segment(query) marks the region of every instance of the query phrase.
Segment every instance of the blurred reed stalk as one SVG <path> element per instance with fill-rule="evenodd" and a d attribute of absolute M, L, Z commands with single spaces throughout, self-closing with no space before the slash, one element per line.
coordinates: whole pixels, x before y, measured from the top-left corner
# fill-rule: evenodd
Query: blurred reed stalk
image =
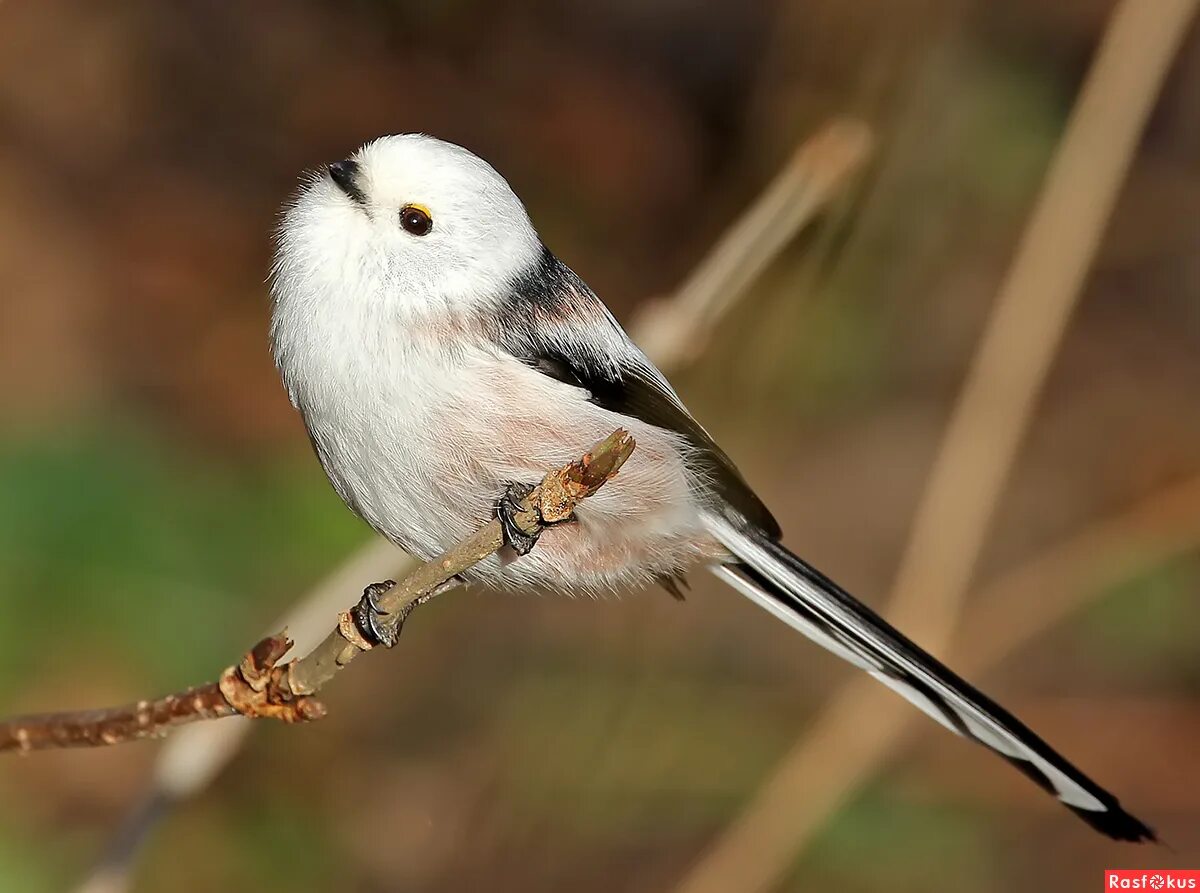
<path fill-rule="evenodd" d="M 830 122 L 797 148 L 776 176 L 720 238 L 672 297 L 651 301 L 630 326 L 632 337 L 660 367 L 669 372 L 696 360 L 702 354 L 719 320 L 739 302 L 757 278 L 795 237 L 841 195 L 872 153 L 871 130 L 862 122 L 844 119 Z M 150 790 L 131 812 L 94 870 L 76 889 L 77 893 L 122 893 L 130 888 L 135 859 L 149 836 L 174 806 L 204 790 L 238 753 L 252 725 L 242 717 L 232 717 L 221 722 L 200 723 L 183 728 L 165 742 L 157 760 Z M 287 629 L 298 653 L 307 653 L 321 641 L 331 622 L 367 581 L 405 577 L 418 563 L 385 540 L 373 539 L 300 599 L 271 629 Z"/>
<path fill-rule="evenodd" d="M 991 315 L 944 435 L 883 615 L 934 654 L 947 650 L 979 552 L 1033 409 L 1164 78 L 1194 14 L 1197 0 L 1121 0 L 1112 14 Z M 760 893 L 776 887 L 815 832 L 891 754 L 913 708 L 865 676 L 844 686 L 735 821 L 717 837 L 677 888 L 678 893 Z"/>
<path fill-rule="evenodd" d="M 717 323 L 741 300 L 749 288 L 807 224 L 843 192 L 850 176 L 864 165 L 872 150 L 871 132 L 863 123 L 849 119 L 832 122 L 801 145 L 769 186 L 716 243 L 672 296 L 643 303 L 630 328 L 636 342 L 659 367 L 670 372 L 691 364 L 705 351 Z"/>

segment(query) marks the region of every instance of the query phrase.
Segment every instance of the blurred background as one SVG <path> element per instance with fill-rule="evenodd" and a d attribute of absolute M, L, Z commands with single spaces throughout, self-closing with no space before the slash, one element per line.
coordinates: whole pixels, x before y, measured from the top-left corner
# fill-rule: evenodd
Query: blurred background
<path fill-rule="evenodd" d="M 655 0 L 444 0 L 225 4 L 44 0 L 0 6 L 0 714 L 125 702 L 212 678 L 317 579 L 371 538 L 331 492 L 279 384 L 266 347 L 267 275 L 276 216 L 301 174 L 384 132 L 425 131 L 470 147 L 510 178 L 548 243 L 628 321 L 646 300 L 670 292 L 806 138 L 832 117 L 854 115 L 872 126 L 877 146 L 869 166 L 760 278 L 695 363 L 674 376 L 680 392 L 779 515 L 791 546 L 874 606 L 887 594 L 947 418 L 1112 4 L 1104 0 Z M 135 890 L 669 891 L 737 816 L 851 670 L 701 574 L 682 605 L 658 590 L 600 602 L 454 593 L 418 611 L 395 652 L 364 662 L 328 691 L 329 719 L 303 729 L 261 724 L 226 773 L 156 828 L 138 862 Z M 1150 506 L 1144 562 L 1088 554 L 1070 594 L 1078 609 L 1037 633 L 976 680 L 1163 833 L 1175 850 L 1122 848 L 1095 835 L 1002 763 L 925 722 L 817 828 L 782 874 L 778 890 L 920 891 L 1099 890 L 1104 867 L 1200 864 L 1200 491 L 1161 518 L 1156 502 L 1200 473 L 1200 37 L 1192 30 L 1173 64 L 996 513 L 972 586 L 978 592 L 1106 520 Z M 0 759 L 0 890 L 38 893 L 77 884 L 148 784 L 158 744 Z"/>

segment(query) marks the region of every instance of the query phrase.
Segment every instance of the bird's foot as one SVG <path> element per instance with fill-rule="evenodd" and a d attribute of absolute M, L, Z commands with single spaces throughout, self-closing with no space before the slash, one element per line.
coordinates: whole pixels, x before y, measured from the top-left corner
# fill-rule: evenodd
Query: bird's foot
<path fill-rule="evenodd" d="M 681 574 L 677 574 L 671 575 L 666 574 L 656 577 L 656 579 L 660 586 L 677 601 L 682 602 L 686 600 L 684 590 L 690 590 L 690 585 L 685 577 Z"/>
<path fill-rule="evenodd" d="M 394 626 L 390 626 L 382 621 L 388 615 L 381 610 L 378 601 L 379 597 L 393 588 L 396 584 L 392 579 L 371 584 L 364 589 L 362 596 L 351 612 L 354 620 L 361 634 L 373 644 L 391 648 L 397 643 L 403 620 Z"/>
<path fill-rule="evenodd" d="M 532 485 L 510 482 L 506 487 L 504 493 L 496 503 L 496 515 L 502 526 L 505 542 L 519 557 L 528 554 L 536 544 L 539 534 L 528 535 L 516 524 L 515 515 L 523 510 L 522 501 L 534 490 Z"/>

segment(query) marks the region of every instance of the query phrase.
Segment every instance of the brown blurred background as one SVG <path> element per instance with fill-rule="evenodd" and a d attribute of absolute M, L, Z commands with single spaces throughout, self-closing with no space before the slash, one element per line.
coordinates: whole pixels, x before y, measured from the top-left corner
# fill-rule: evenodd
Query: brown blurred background
<path fill-rule="evenodd" d="M 950 407 L 1112 4 L 1099 0 L 655 0 L 443 0 L 226 4 L 42 0 L 0 4 L 0 714 L 97 705 L 163 692 L 213 676 L 310 583 L 369 537 L 330 491 L 277 381 L 265 340 L 271 229 L 299 174 L 383 133 L 421 130 L 467 145 L 507 175 L 548 242 L 627 320 L 641 302 L 672 289 L 803 139 L 831 116 L 855 114 L 875 129 L 877 154 L 861 181 L 776 262 L 677 386 L 774 508 L 792 546 L 874 605 L 888 588 Z M 656 891 L 669 889 L 740 809 L 850 670 L 699 574 L 683 605 L 656 591 L 602 603 L 457 593 L 421 609 L 396 652 L 364 663 L 329 692 L 330 719 L 302 730 L 264 726 L 214 787 L 164 821 L 140 862 L 136 890 Z M 1108 576 L 1102 554 L 1084 607 L 977 680 L 1162 832 L 1174 851 L 1121 848 L 1096 836 L 1000 762 L 927 723 L 805 848 L 780 890 L 1100 890 L 1103 868 L 1160 863 L 1200 867 L 1200 543 L 1185 542 L 1168 560 Z M 1171 70 L 992 526 L 976 580 L 982 584 L 1200 471 L 1200 37 L 1191 32 Z M 0 760 L 0 891 L 65 890 L 82 875 L 148 782 L 155 744 Z"/>

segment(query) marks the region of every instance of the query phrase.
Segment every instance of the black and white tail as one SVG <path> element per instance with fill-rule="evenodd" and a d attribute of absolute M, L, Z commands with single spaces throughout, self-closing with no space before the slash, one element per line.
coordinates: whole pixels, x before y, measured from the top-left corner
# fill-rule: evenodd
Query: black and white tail
<path fill-rule="evenodd" d="M 1025 725 L 904 636 L 862 603 L 765 533 L 711 515 L 705 520 L 711 531 L 739 561 L 712 567 L 715 573 L 760 606 L 827 649 L 869 673 L 955 733 L 975 741 L 1002 756 L 1101 833 L 1123 841 L 1155 841 L 1152 829 L 1122 809 L 1118 801 L 1057 753 Z"/>

